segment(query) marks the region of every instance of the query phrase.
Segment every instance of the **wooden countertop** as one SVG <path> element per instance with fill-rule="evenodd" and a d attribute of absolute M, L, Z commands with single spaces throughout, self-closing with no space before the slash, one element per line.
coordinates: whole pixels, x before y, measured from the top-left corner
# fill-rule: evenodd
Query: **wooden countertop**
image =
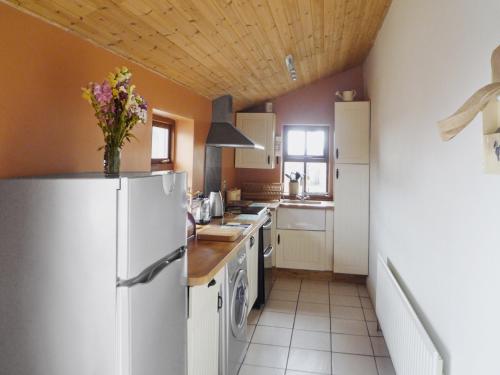
<path fill-rule="evenodd" d="M 245 244 L 245 243 L 268 219 L 267 215 L 262 215 L 262 217 L 255 221 L 238 220 L 233 216 L 225 216 L 225 222 L 238 222 L 251 224 L 251 229 L 247 229 L 245 234 L 241 235 L 235 242 L 224 242 L 201 240 L 193 239 L 188 241 L 187 247 L 188 249 L 188 285 L 193 286 L 206 284 L 214 278 L 214 277 L 236 253 L 239 248 Z M 221 219 L 216 220 L 212 220 L 210 224 L 221 224 Z"/>

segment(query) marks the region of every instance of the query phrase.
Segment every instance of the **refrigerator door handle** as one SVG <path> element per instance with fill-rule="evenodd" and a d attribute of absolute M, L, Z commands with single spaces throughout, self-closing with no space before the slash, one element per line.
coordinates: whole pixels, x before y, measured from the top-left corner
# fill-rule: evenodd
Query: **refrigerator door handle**
<path fill-rule="evenodd" d="M 185 255 L 186 251 L 186 246 L 183 246 L 178 249 L 172 254 L 164 257 L 145 269 L 139 274 L 133 278 L 124 280 L 118 279 L 117 284 L 118 287 L 131 287 L 138 284 L 145 284 L 150 282 L 164 269 L 169 265 L 177 260 L 181 259 Z"/>

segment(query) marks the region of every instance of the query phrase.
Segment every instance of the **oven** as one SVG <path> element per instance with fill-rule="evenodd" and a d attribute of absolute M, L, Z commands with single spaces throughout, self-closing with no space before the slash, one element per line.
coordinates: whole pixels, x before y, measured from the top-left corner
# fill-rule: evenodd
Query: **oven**
<path fill-rule="evenodd" d="M 274 250 L 272 244 L 271 236 L 272 218 L 268 211 L 268 219 L 260 229 L 259 234 L 259 247 L 258 270 L 258 295 L 256 303 L 255 302 L 256 307 L 260 307 L 264 305 L 269 296 L 272 285 L 272 258 Z"/>

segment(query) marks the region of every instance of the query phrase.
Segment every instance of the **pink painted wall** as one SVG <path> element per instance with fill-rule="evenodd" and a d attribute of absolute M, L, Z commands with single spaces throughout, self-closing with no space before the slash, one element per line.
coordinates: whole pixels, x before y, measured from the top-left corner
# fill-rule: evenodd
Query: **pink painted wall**
<path fill-rule="evenodd" d="M 344 72 L 328 77 L 274 99 L 274 109 L 277 118 L 276 127 L 276 135 L 281 135 L 283 125 L 303 124 L 316 125 L 330 125 L 330 146 L 333 144 L 335 91 L 354 89 L 361 95 L 364 91 L 362 67 L 355 67 Z M 240 187 L 244 182 L 257 182 L 272 183 L 281 181 L 281 159 L 274 170 L 249 169 L 236 169 L 236 185 Z M 263 106 L 257 106 L 241 112 L 263 112 Z M 330 171 L 333 170 L 332 146 L 330 148 Z M 332 173 L 330 173 L 329 193 L 332 194 Z M 357 96 L 356 100 L 363 99 Z"/>

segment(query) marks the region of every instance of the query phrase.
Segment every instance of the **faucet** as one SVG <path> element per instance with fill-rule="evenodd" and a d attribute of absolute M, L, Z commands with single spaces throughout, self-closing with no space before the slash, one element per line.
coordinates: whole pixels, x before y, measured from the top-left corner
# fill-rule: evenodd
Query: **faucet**
<path fill-rule="evenodd" d="M 302 178 L 302 194 L 297 194 L 296 198 L 300 200 L 300 201 L 304 201 L 310 198 L 310 196 L 306 194 L 305 189 L 305 179 L 306 177 L 305 172 Z"/>

